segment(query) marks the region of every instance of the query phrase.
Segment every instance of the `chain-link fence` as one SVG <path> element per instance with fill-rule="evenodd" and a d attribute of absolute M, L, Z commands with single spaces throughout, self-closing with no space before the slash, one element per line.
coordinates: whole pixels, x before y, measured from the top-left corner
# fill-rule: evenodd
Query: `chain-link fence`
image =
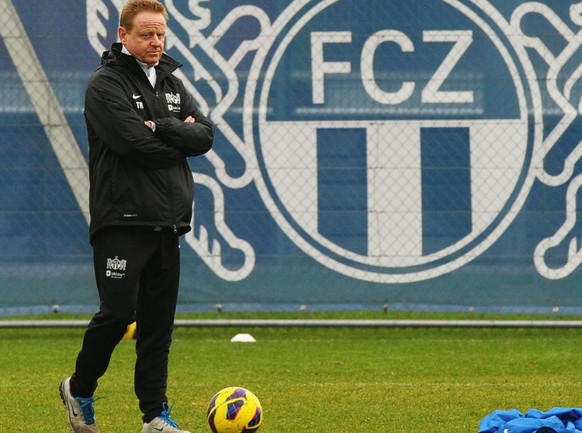
<path fill-rule="evenodd" d="M 184 65 L 177 73 L 216 126 L 217 138 L 212 152 L 190 161 L 196 186 L 193 231 L 182 238 L 183 268 L 180 309 L 211 309 L 220 303 L 224 309 L 383 309 L 579 313 L 581 242 L 577 214 L 581 125 L 579 118 L 582 2 L 442 0 L 302 0 L 188 1 L 164 0 L 170 16 L 165 51 Z M 0 309 L 4 314 L 38 311 L 95 309 L 96 299 L 87 229 L 88 203 L 87 142 L 83 116 L 84 88 L 100 57 L 116 39 L 119 12 L 125 0 L 0 0 L 0 283 Z"/>

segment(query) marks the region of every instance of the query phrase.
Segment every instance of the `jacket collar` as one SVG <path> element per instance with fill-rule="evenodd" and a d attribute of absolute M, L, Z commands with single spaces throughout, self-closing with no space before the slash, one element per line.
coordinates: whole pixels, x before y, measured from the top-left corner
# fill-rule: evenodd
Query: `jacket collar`
<path fill-rule="evenodd" d="M 131 70 L 132 71 L 138 71 L 142 73 L 141 68 L 137 60 L 133 56 L 122 53 L 122 44 L 118 42 L 112 44 L 111 50 L 103 52 L 101 59 L 101 63 L 104 67 L 106 65 L 113 66 L 117 65 Z M 182 66 L 182 64 L 166 54 L 164 52 L 157 66 L 155 66 L 159 81 L 173 72 L 178 68 Z"/>

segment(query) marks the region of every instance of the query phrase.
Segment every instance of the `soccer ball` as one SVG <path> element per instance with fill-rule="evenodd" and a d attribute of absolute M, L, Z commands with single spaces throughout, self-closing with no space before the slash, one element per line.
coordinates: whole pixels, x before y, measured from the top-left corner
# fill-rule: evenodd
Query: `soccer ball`
<path fill-rule="evenodd" d="M 223 389 L 213 396 L 209 404 L 207 411 L 207 419 L 210 427 L 213 433 L 249 433 L 257 431 L 261 424 L 263 419 L 263 413 L 261 404 L 257 397 L 251 392 L 241 387 L 230 387 Z"/>

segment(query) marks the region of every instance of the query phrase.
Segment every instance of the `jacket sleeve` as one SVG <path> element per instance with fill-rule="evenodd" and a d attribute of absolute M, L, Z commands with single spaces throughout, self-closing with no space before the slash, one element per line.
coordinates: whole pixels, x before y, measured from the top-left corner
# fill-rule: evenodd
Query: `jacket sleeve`
<path fill-rule="evenodd" d="M 152 119 L 156 125 L 155 135 L 171 147 L 180 150 L 186 156 L 196 156 L 201 155 L 207 152 L 211 149 L 214 138 L 214 126 L 200 111 L 195 105 L 193 98 L 190 93 L 183 89 L 184 99 L 184 104 L 181 111 L 181 119 L 173 117 L 168 117 Z M 187 123 L 183 121 L 189 116 L 195 117 L 196 123 Z"/>
<path fill-rule="evenodd" d="M 93 78 L 86 91 L 85 106 L 85 116 L 98 138 L 102 140 L 113 152 L 132 159 L 138 166 L 154 169 L 171 167 L 185 160 L 185 154 L 178 149 L 168 145 L 162 140 L 154 135 L 141 118 L 134 110 L 124 91 L 123 87 L 115 79 L 101 75 Z"/>

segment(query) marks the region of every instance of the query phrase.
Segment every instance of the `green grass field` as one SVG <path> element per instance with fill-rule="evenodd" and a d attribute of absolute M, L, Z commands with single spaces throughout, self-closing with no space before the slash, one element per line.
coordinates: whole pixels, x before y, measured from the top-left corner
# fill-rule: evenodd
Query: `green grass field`
<path fill-rule="evenodd" d="M 264 433 L 372 433 L 399 432 L 460 433 L 477 432 L 480 420 L 495 409 L 546 410 L 556 406 L 577 407 L 582 405 L 582 330 L 554 329 L 319 329 L 293 328 L 285 329 L 177 328 L 171 355 L 169 392 L 175 420 L 193 433 L 210 432 L 205 419 L 206 406 L 213 394 L 223 387 L 234 385 L 244 386 L 256 393 L 263 405 L 266 420 L 260 430 Z M 0 329 L 0 431 L 30 433 L 68 432 L 65 411 L 58 394 L 59 381 L 71 372 L 83 333 L 83 329 Z M 101 380 L 96 404 L 97 418 L 103 433 L 140 432 L 141 423 L 133 388 L 134 341 L 123 341 L 116 350 L 109 371 Z M 252 333 L 257 343 L 230 343 L 230 338 L 238 332 Z"/>

